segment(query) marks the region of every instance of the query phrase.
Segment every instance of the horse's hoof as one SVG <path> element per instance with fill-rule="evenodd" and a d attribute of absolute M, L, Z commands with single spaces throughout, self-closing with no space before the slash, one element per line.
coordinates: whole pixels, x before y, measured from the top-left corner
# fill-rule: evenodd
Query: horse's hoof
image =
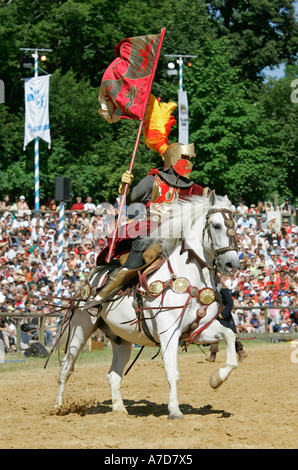
<path fill-rule="evenodd" d="M 217 370 L 214 374 L 210 376 L 210 380 L 209 381 L 210 385 L 213 389 L 217 389 L 223 382 L 219 375 L 219 371 Z"/>
<path fill-rule="evenodd" d="M 56 409 L 61 407 L 63 402 L 63 398 L 60 396 L 56 398 L 55 403 L 53 407 Z"/>
<path fill-rule="evenodd" d="M 113 411 L 116 412 L 120 412 L 125 414 L 129 414 L 128 413 L 125 407 L 124 408 L 124 404 L 123 406 L 113 406 Z"/>
<path fill-rule="evenodd" d="M 169 414 L 168 419 L 173 419 L 171 420 L 178 419 L 183 420 L 184 418 L 183 414 L 180 412 L 173 412 Z"/>

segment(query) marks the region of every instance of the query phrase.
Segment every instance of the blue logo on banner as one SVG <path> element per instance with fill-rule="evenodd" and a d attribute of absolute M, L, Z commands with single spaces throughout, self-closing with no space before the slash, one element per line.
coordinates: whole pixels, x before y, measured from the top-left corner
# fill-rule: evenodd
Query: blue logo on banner
<path fill-rule="evenodd" d="M 40 95 L 39 92 L 40 94 L 39 90 L 33 89 L 35 88 L 30 87 L 30 89 L 32 93 L 28 93 L 27 96 L 27 101 L 29 102 L 33 102 L 34 107 L 37 109 L 45 108 L 46 106 L 46 95 L 44 94 Z"/>

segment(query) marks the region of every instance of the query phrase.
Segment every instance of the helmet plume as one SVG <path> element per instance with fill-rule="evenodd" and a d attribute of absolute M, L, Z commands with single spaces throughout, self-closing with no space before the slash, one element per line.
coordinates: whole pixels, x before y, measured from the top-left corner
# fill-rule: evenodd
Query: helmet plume
<path fill-rule="evenodd" d="M 147 147 L 158 152 L 162 157 L 169 146 L 168 138 L 172 127 L 176 123 L 176 119 L 172 115 L 173 110 L 177 107 L 177 104 L 173 102 L 166 103 L 162 103 L 160 98 L 156 99 L 154 95 L 150 93 L 150 95 L 144 120 L 144 126 L 143 130 L 144 140 Z"/>

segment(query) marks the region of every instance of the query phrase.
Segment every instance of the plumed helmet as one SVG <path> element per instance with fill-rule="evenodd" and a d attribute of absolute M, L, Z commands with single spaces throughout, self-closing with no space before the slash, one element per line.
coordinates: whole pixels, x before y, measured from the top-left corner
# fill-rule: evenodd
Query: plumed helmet
<path fill-rule="evenodd" d="M 190 159 L 196 157 L 196 155 L 193 143 L 189 144 L 172 143 L 167 149 L 164 155 L 164 169 L 167 170 L 172 166 L 177 173 L 188 178 L 192 169 L 193 164 Z"/>

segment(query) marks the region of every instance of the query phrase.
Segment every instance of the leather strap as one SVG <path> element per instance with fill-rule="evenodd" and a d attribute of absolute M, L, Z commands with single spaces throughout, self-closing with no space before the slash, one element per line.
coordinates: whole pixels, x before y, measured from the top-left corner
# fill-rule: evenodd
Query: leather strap
<path fill-rule="evenodd" d="M 185 242 L 183 239 L 182 241 L 180 253 L 181 254 L 185 253 L 183 252 L 188 252 L 188 258 L 187 263 L 188 263 L 194 259 L 199 262 L 200 265 L 203 270 L 203 268 L 207 268 L 212 271 L 213 271 L 213 268 L 208 265 L 204 260 L 197 255 L 193 249 L 185 247 Z"/>

